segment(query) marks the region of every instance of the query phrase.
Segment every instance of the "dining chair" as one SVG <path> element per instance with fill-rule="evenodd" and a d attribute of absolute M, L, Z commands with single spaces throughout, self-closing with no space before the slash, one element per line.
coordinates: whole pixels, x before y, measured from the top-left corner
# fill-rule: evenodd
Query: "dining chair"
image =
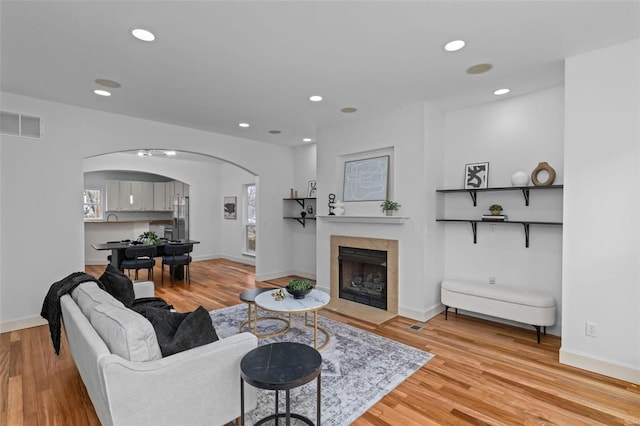
<path fill-rule="evenodd" d="M 169 265 L 169 270 L 172 286 L 173 284 L 175 267 L 183 266 L 185 269 L 185 278 L 190 286 L 190 276 L 189 265 L 192 260 L 192 258 L 189 253 L 193 252 L 193 244 L 167 244 L 164 248 L 164 255 L 162 258 L 162 276 L 161 285 L 163 285 L 164 275 L 164 265 Z"/>
<path fill-rule="evenodd" d="M 149 280 L 153 280 L 153 268 L 155 265 L 155 260 L 154 258 L 157 254 L 157 246 L 142 245 L 138 246 L 133 246 L 125 249 L 125 258 L 121 263 L 122 270 L 127 270 L 128 274 L 130 274 L 130 270 L 135 270 L 135 274 L 134 279 L 138 280 L 138 271 L 141 269 L 147 269 L 148 277 Z"/>

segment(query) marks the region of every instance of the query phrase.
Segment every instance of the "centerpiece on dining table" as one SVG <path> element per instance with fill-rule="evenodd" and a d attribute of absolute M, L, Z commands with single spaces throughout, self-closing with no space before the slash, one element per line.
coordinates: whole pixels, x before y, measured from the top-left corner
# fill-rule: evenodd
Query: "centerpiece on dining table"
<path fill-rule="evenodd" d="M 152 245 L 160 243 L 160 239 L 155 232 L 151 231 L 146 231 L 138 237 L 138 241 L 142 242 L 144 244 L 148 244 Z"/>
<path fill-rule="evenodd" d="M 296 279 L 290 281 L 286 288 L 287 292 L 292 295 L 296 299 L 303 299 L 309 293 L 313 290 L 314 286 L 310 280 L 306 279 Z"/>

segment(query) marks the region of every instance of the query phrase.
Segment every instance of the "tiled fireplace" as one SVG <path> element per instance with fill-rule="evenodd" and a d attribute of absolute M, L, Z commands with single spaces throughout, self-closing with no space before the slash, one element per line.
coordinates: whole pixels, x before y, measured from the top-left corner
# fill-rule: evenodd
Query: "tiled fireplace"
<path fill-rule="evenodd" d="M 381 323 L 398 315 L 398 240 L 332 235 L 330 239 L 331 249 L 330 259 L 331 271 L 331 282 L 330 286 L 331 304 L 330 308 L 374 323 Z"/>

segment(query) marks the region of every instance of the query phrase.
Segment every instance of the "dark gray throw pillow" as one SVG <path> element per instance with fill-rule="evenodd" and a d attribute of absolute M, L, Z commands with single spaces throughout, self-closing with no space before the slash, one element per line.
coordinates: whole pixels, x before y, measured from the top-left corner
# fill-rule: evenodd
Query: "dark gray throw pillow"
<path fill-rule="evenodd" d="M 147 306 L 134 306 L 134 310 L 144 316 L 150 321 L 154 328 L 163 357 L 169 356 L 176 353 L 217 341 L 218 337 L 213 325 L 209 314 L 202 306 L 198 307 L 195 311 L 187 313 L 178 313 L 155 307 Z"/>
<path fill-rule="evenodd" d="M 121 271 L 112 265 L 110 263 L 99 280 L 104 285 L 105 290 L 128 307 L 132 307 L 135 299 L 135 295 L 132 281 Z"/>

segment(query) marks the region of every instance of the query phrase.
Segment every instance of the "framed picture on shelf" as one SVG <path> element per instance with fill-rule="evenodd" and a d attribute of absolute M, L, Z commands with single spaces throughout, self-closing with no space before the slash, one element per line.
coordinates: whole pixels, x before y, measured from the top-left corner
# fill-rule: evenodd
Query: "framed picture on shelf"
<path fill-rule="evenodd" d="M 229 196 L 224 198 L 224 219 L 237 220 L 237 196 Z"/>
<path fill-rule="evenodd" d="M 314 198 L 316 197 L 317 189 L 317 184 L 315 180 L 313 180 L 308 182 L 308 195 L 307 193 L 308 198 Z"/>
<path fill-rule="evenodd" d="M 489 162 L 484 162 L 482 163 L 473 163 L 465 165 L 465 174 L 464 189 L 483 189 L 488 188 L 488 182 Z"/>
<path fill-rule="evenodd" d="M 381 201 L 388 199 L 388 178 L 390 155 L 352 161 L 345 161 L 343 201 Z"/>

